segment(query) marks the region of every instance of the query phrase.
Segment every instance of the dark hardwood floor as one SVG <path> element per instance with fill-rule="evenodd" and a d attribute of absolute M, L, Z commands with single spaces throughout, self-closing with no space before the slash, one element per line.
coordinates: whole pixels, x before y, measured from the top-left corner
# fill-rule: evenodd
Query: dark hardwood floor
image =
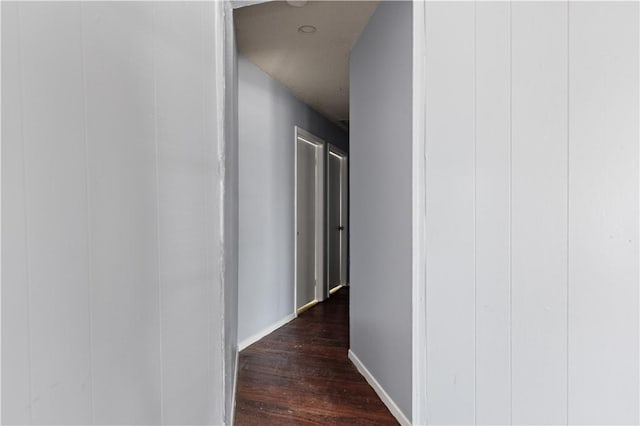
<path fill-rule="evenodd" d="M 335 425 L 340 424 L 397 425 L 398 423 L 348 358 L 347 353 L 349 345 L 348 288 L 343 288 L 323 302 L 304 312 L 294 320 L 244 350 L 240 354 L 236 401 L 235 424 L 240 426 L 249 425 Z"/>

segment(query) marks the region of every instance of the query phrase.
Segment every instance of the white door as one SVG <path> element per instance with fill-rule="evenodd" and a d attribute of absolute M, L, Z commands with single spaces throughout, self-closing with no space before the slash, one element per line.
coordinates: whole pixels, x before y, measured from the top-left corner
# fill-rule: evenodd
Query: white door
<path fill-rule="evenodd" d="M 296 264 L 295 307 L 297 313 L 301 308 L 305 308 L 322 298 L 319 294 L 323 280 L 323 250 L 324 244 L 322 235 L 324 216 L 323 212 L 324 198 L 323 194 L 324 180 L 323 142 L 319 139 L 301 129 L 296 129 Z"/>
<path fill-rule="evenodd" d="M 330 290 L 335 289 L 341 285 L 346 285 L 347 261 L 347 243 L 348 239 L 347 234 L 347 187 L 346 156 L 334 149 L 330 147 L 328 162 L 328 222 L 327 226 L 328 242 L 328 268 L 329 286 Z"/>

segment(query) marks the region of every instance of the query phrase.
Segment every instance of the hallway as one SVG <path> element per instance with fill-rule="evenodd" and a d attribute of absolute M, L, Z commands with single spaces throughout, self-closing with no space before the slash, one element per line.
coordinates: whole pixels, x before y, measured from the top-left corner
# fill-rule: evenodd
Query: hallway
<path fill-rule="evenodd" d="M 235 424 L 240 425 L 327 424 L 397 424 L 395 419 L 347 357 L 349 342 L 349 288 L 342 288 L 326 301 L 301 314 L 297 318 L 241 352 L 239 358 Z"/>

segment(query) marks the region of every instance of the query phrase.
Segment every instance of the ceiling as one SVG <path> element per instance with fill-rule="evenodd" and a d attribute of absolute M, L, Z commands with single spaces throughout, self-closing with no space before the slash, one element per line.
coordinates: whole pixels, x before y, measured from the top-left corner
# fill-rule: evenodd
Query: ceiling
<path fill-rule="evenodd" d="M 236 9 L 234 14 L 237 43 L 239 52 L 272 77 L 280 82 L 299 98 L 333 122 L 348 128 L 349 110 L 349 55 L 352 47 L 377 7 L 379 1 L 309 1 L 301 7 L 290 6 L 286 1 L 273 1 Z M 315 26 L 316 32 L 308 34 L 299 31 L 300 26 Z"/>

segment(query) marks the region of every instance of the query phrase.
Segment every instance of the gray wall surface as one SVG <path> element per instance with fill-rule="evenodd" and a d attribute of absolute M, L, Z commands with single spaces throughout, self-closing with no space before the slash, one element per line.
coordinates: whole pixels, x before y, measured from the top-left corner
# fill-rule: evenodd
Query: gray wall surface
<path fill-rule="evenodd" d="M 395 402 L 407 418 L 411 419 L 412 393 L 412 319 L 411 315 L 412 275 L 412 174 L 412 6 L 410 2 L 382 2 L 351 52 L 350 126 L 351 262 L 351 300 L 350 313 L 351 350 L 357 356 Z"/>
<path fill-rule="evenodd" d="M 294 126 L 298 126 L 343 149 L 348 148 L 348 135 L 295 97 L 284 87 L 242 56 L 238 56 L 239 166 L 240 170 L 239 183 L 239 286 L 238 337 L 239 343 L 264 330 L 293 313 L 293 267 L 294 250 L 293 243 L 294 205 Z"/>
<path fill-rule="evenodd" d="M 222 223 L 227 241 L 234 241 L 233 195 L 223 197 L 228 210 L 222 211 L 223 190 L 233 171 L 223 176 L 225 152 L 220 130 L 216 85 L 216 43 L 222 35 L 220 8 L 214 3 L 2 3 L 2 423 L 7 424 L 221 424 L 231 397 L 225 390 L 223 372 L 234 365 L 223 358 L 235 359 L 235 341 L 224 343 L 223 312 L 226 300 L 227 332 L 233 340 L 235 300 L 224 297 L 231 284 L 234 260 L 222 240 Z"/>

